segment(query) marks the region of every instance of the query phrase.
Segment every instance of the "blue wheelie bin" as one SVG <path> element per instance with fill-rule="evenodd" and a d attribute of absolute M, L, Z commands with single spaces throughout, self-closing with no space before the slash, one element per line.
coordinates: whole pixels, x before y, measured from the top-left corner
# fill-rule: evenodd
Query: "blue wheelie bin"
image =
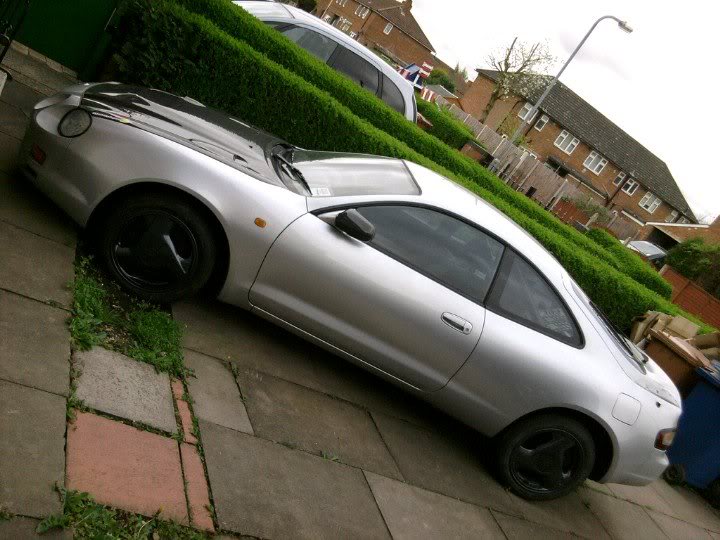
<path fill-rule="evenodd" d="M 683 410 L 674 442 L 667 452 L 671 465 L 666 474 L 667 480 L 678 482 L 684 481 L 696 488 L 705 489 L 714 481 L 720 477 L 720 371 L 711 372 L 699 367 L 696 372 L 698 378 L 697 383 L 683 403 Z M 718 364 L 713 362 L 717 369 Z"/>

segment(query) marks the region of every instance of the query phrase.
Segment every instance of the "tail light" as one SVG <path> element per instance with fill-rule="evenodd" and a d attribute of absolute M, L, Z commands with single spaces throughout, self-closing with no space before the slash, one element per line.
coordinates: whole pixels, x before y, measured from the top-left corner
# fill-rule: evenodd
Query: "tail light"
<path fill-rule="evenodd" d="M 672 429 L 665 429 L 658 432 L 655 442 L 655 446 L 657 449 L 665 451 L 671 446 L 674 440 L 676 433 L 676 429 L 674 428 Z"/>
<path fill-rule="evenodd" d="M 31 156 L 34 161 L 41 165 L 45 162 L 46 158 L 46 154 L 37 144 L 33 144 L 31 150 Z"/>

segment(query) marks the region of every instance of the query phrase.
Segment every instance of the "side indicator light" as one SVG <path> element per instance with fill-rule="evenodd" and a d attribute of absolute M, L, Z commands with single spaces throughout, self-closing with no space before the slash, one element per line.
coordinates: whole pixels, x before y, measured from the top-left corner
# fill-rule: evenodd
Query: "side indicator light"
<path fill-rule="evenodd" d="M 46 154 L 38 145 L 34 144 L 31 149 L 31 156 L 34 161 L 41 165 L 45 162 L 46 158 Z"/>
<path fill-rule="evenodd" d="M 655 447 L 660 450 L 667 450 L 672 444 L 674 440 L 676 432 L 676 429 L 665 429 L 660 431 L 657 435 L 655 443 Z"/>
<path fill-rule="evenodd" d="M 265 228 L 267 224 L 265 220 L 259 217 L 254 220 L 255 225 L 259 227 L 260 228 Z"/>

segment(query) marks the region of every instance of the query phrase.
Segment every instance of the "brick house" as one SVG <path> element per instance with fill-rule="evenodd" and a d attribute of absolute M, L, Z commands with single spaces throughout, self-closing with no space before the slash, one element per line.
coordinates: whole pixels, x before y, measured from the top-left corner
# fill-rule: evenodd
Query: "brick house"
<path fill-rule="evenodd" d="M 459 102 L 464 111 L 481 120 L 492 129 L 511 132 L 524 121 L 524 147 L 537 158 L 562 176 L 574 180 L 582 192 L 599 204 L 635 223 L 638 231 L 648 222 L 685 223 L 698 223 L 693 213 L 665 163 L 561 82 L 557 83 L 533 118 L 528 117 L 533 100 L 538 98 L 543 89 L 539 89 L 530 96 L 512 96 L 496 102 L 483 121 L 484 113 L 495 85 L 497 71 L 478 69 L 478 76 L 469 86 Z"/>
<path fill-rule="evenodd" d="M 720 215 L 709 225 L 701 224 L 689 224 L 654 222 L 648 222 L 641 230 L 639 238 L 649 241 L 667 250 L 682 242 L 696 238 L 700 238 L 709 244 L 720 244 Z"/>
<path fill-rule="evenodd" d="M 384 55 L 403 66 L 413 63 L 421 66 L 425 62 L 433 66 L 433 47 L 412 14 L 412 0 L 401 2 L 393 0 L 319 0 L 315 9 L 315 14 L 327 22 L 335 26 L 369 48 Z"/>

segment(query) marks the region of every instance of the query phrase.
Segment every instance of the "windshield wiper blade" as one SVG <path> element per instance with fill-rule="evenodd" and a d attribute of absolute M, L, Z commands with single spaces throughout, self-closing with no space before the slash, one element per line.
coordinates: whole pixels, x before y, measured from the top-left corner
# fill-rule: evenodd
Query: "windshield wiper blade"
<path fill-rule="evenodd" d="M 285 166 L 287 174 L 293 178 L 297 180 L 306 188 L 309 193 L 312 193 L 309 183 L 307 182 L 302 173 L 292 162 L 292 161 L 285 158 L 282 152 L 273 152 L 273 157 Z M 291 153 L 292 151 L 290 148 L 289 150 Z"/>

